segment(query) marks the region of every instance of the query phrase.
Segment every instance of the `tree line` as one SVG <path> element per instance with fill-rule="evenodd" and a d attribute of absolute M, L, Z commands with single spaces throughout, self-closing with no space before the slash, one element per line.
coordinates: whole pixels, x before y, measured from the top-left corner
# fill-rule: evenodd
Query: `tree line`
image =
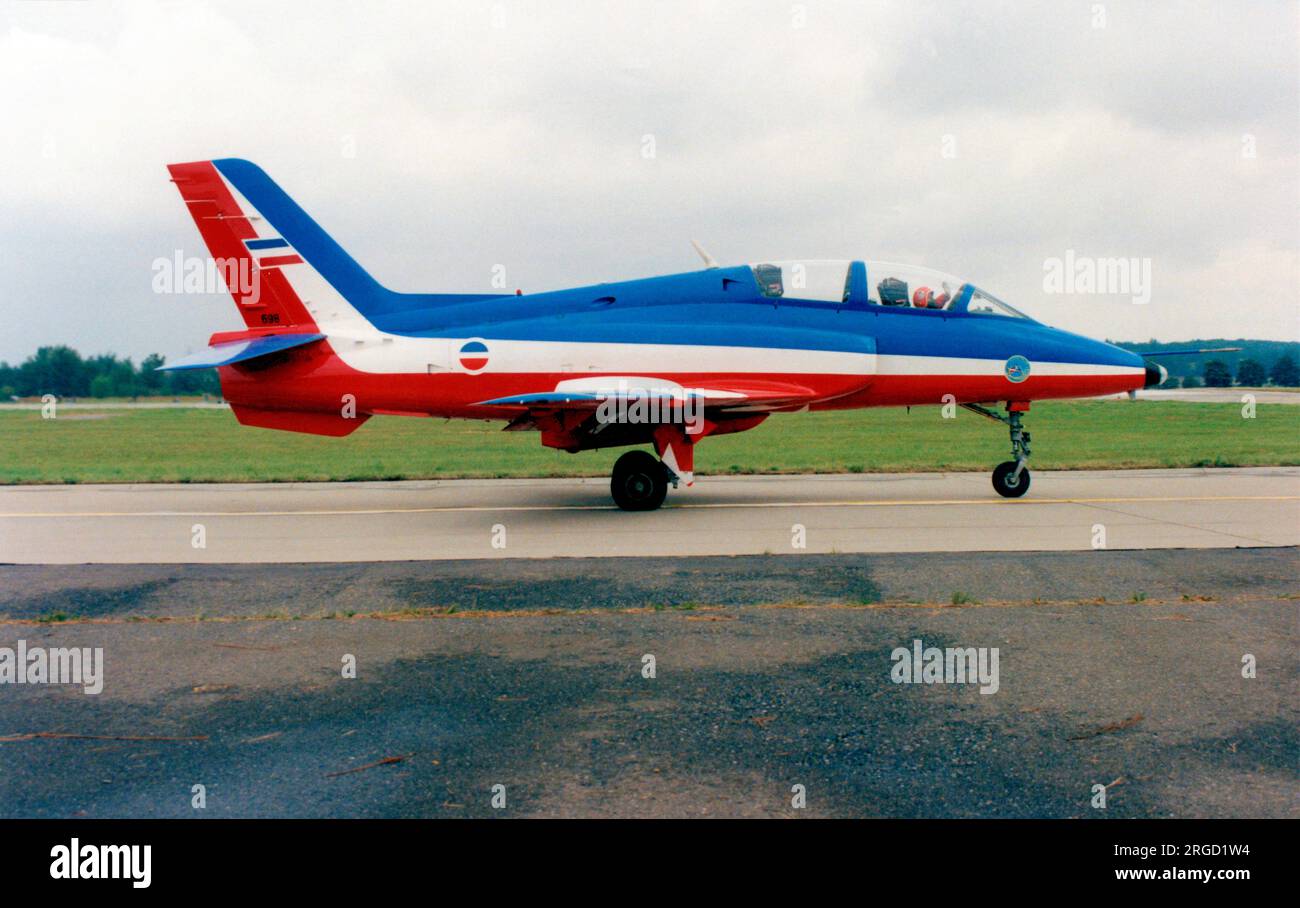
<path fill-rule="evenodd" d="M 1111 341 L 1121 347 L 1146 353 L 1168 370 L 1170 379 L 1163 387 L 1201 387 L 1209 381 L 1214 386 L 1225 387 L 1234 383 L 1245 386 L 1259 386 L 1269 383 L 1279 386 L 1296 386 L 1295 364 L 1300 358 L 1300 343 L 1292 341 L 1277 341 L 1242 338 L 1197 338 L 1163 343 L 1155 340 Z M 1233 348 L 1214 353 L 1160 357 L 1159 353 L 1197 349 L 1217 350 L 1221 348 Z M 1216 361 L 1226 368 L 1227 376 L 1220 365 L 1209 366 Z"/>
<path fill-rule="evenodd" d="M 1291 354 L 1283 354 L 1267 369 L 1258 359 L 1247 357 L 1238 362 L 1235 377 L 1228 363 L 1220 359 L 1209 360 L 1204 365 L 1201 376 L 1186 376 L 1180 379 L 1172 377 L 1164 383 L 1163 387 L 1229 387 L 1235 385 L 1246 387 L 1260 387 L 1269 384 L 1280 387 L 1300 387 L 1300 368 Z"/>
<path fill-rule="evenodd" d="M 53 394 L 62 399 L 85 397 L 95 398 L 188 395 L 206 394 L 220 397 L 221 393 L 216 369 L 163 372 L 155 371 L 165 361 L 158 353 L 147 356 L 136 366 L 131 359 L 105 354 L 84 358 L 74 349 L 63 345 L 43 347 L 18 366 L 0 362 L 0 400 Z"/>

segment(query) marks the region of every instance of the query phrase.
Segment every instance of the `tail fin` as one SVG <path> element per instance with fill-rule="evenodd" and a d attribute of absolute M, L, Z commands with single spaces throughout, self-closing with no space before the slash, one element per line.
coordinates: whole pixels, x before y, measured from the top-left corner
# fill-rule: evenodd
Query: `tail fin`
<path fill-rule="evenodd" d="M 284 268 L 299 264 L 301 259 L 255 210 L 240 200 L 212 161 L 168 165 L 171 175 L 248 328 L 297 327 L 314 330 L 317 324 L 284 273 Z"/>
<path fill-rule="evenodd" d="M 249 329 L 293 327 L 305 331 L 345 332 L 362 336 L 376 333 L 376 323 L 384 317 L 416 309 L 433 309 L 467 302 L 500 298 L 503 294 L 411 294 L 394 292 L 380 285 L 258 166 L 245 160 L 230 158 L 168 165 L 172 177 L 222 274 Z"/>
<path fill-rule="evenodd" d="M 371 334 L 375 329 L 363 313 L 385 309 L 388 297 L 399 296 L 381 286 L 256 165 L 236 158 L 167 165 L 169 171 L 227 285 L 248 328 L 345 329 Z"/>

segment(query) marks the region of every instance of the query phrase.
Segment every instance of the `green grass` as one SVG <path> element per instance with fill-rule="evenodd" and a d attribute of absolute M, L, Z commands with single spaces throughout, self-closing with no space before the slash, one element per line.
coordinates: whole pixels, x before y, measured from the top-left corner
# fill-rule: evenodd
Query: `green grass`
<path fill-rule="evenodd" d="M 535 432 L 502 433 L 501 424 L 376 416 L 349 438 L 334 439 L 241 427 L 228 411 L 164 408 L 159 410 L 66 410 L 55 420 L 42 420 L 38 411 L 0 411 L 0 484 L 33 483 L 365 480 L 411 478 L 605 476 L 622 449 L 567 454 L 542 447 Z M 1260 405 L 1255 419 L 1242 419 L 1240 405 L 1162 401 L 1075 401 L 1036 403 L 1025 421 L 1033 436 L 1033 466 L 1039 469 L 1300 465 L 1300 406 Z M 704 440 L 696 455 L 697 474 L 808 472 L 987 471 L 1010 455 L 1006 427 L 961 410 L 955 419 L 942 420 L 938 407 L 776 415 L 753 431 Z"/>

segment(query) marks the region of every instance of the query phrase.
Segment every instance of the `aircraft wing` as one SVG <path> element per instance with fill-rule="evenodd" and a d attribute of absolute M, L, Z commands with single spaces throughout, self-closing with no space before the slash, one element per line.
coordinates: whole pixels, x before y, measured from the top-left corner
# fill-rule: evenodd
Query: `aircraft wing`
<path fill-rule="evenodd" d="M 658 399 L 663 402 L 672 401 L 702 403 L 707 410 L 722 412 L 767 412 L 780 409 L 803 407 L 820 396 L 811 389 L 791 383 L 746 380 L 743 384 L 727 383 L 722 387 L 688 388 L 671 381 L 644 377 L 624 376 L 563 381 L 552 390 L 518 394 L 482 401 L 474 406 L 529 410 L 594 410 L 607 401 L 613 402 Z"/>
<path fill-rule="evenodd" d="M 721 386 L 690 388 L 668 380 L 636 376 L 603 376 L 562 381 L 553 390 L 522 393 L 483 401 L 474 406 L 519 411 L 506 430 L 540 429 L 544 445 L 572 450 L 616 444 L 633 444 L 652 439 L 669 471 L 688 486 L 693 484 L 693 444 L 707 434 L 743 431 L 764 421 L 772 411 L 800 409 L 825 396 L 795 383 L 760 380 L 727 381 Z M 611 425 L 643 423 L 647 436 L 630 439 L 624 435 L 610 438 L 603 434 Z M 612 408 L 620 415 L 608 423 L 593 425 L 591 421 L 602 419 L 601 408 Z M 704 418 L 694 429 L 686 427 L 688 407 Z M 632 417 L 640 406 L 644 419 Z"/>

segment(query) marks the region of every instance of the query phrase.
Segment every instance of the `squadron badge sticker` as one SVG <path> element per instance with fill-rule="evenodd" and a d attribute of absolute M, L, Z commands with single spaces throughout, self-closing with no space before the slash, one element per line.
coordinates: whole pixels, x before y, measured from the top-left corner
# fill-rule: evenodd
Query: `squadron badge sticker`
<path fill-rule="evenodd" d="M 1018 383 L 1022 382 L 1028 378 L 1031 370 L 1030 362 L 1024 356 L 1016 355 L 1008 359 L 1005 365 L 1005 374 L 1008 380 L 1014 383 Z"/>

